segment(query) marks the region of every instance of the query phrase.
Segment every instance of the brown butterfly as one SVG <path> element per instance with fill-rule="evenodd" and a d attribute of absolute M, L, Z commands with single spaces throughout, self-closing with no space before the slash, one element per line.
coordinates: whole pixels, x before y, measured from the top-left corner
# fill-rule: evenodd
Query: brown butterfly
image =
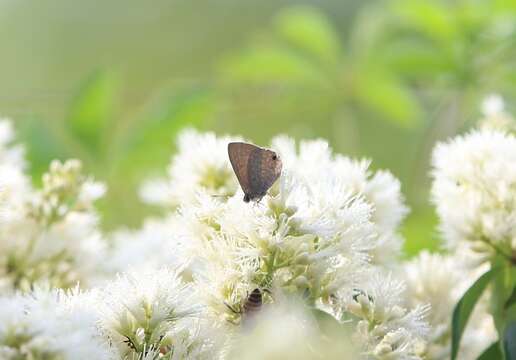
<path fill-rule="evenodd" d="M 231 164 L 244 193 L 244 202 L 248 202 L 252 200 L 259 201 L 266 194 L 268 190 L 280 176 L 282 168 L 282 163 L 280 158 L 274 151 L 256 146 L 251 144 L 239 142 L 228 143 L 228 153 Z"/>

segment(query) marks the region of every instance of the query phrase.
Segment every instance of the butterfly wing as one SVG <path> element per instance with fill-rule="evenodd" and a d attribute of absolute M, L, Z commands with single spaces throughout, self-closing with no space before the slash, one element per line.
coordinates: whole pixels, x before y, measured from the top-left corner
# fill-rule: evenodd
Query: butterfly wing
<path fill-rule="evenodd" d="M 228 144 L 228 153 L 231 164 L 243 191 L 247 195 L 251 193 L 251 189 L 249 181 L 248 173 L 248 165 L 251 153 L 256 149 L 260 149 L 253 145 L 245 143 L 239 142 L 233 142 Z"/>
<path fill-rule="evenodd" d="M 251 162 L 255 156 L 256 158 L 256 171 L 249 173 L 250 183 L 253 190 L 252 198 L 260 198 L 264 196 L 268 190 L 280 176 L 282 167 L 282 163 L 278 155 L 273 151 L 266 149 L 260 149 L 259 153 L 255 152 L 251 153 Z"/>
<path fill-rule="evenodd" d="M 253 200 L 262 198 L 268 190 L 281 174 L 282 163 L 276 153 L 270 150 L 264 149 L 251 144 L 243 143 L 230 143 L 228 146 L 228 152 L 230 161 L 241 186 L 246 196 L 245 201 Z"/>

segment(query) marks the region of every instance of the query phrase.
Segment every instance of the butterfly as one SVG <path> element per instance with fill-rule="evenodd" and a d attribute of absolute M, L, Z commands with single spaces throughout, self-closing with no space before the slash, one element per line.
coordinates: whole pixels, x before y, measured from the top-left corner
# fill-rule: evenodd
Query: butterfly
<path fill-rule="evenodd" d="M 266 194 L 268 190 L 280 176 L 282 168 L 282 162 L 279 156 L 272 150 L 261 148 L 252 144 L 240 142 L 233 142 L 228 144 L 228 153 L 230 161 L 244 194 L 244 202 L 255 201 L 259 201 Z"/>

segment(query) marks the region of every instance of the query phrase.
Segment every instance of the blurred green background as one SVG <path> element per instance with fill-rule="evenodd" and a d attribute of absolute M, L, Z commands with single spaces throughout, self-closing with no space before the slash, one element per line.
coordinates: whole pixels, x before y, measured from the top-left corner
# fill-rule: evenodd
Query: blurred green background
<path fill-rule="evenodd" d="M 101 205 L 107 229 L 123 224 L 137 227 L 144 215 L 156 212 L 137 201 L 136 187 L 146 175 L 165 173 L 176 132 L 187 125 L 223 133 L 240 134 L 263 146 L 278 132 L 301 138 L 325 137 L 338 152 L 373 159 L 373 168 L 389 168 L 400 180 L 412 211 L 404 227 L 408 256 L 425 247 L 438 249 L 439 243 L 435 216 L 428 200 L 430 152 L 435 142 L 467 129 L 480 117 L 479 105 L 485 96 L 494 92 L 512 100 L 516 91 L 516 1 L 418 1 L 328 0 L 300 1 L 272 0 L 249 1 L 233 0 L 73 1 L 67 0 L 35 1 L 0 0 L 0 114 L 14 119 L 21 137 L 27 144 L 32 173 L 38 178 L 53 158 L 79 157 L 85 161 L 87 169 L 109 184 L 109 194 Z"/>

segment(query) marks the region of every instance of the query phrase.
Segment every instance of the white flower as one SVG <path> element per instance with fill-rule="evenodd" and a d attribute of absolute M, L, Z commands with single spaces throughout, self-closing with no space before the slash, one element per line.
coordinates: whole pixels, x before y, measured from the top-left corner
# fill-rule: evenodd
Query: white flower
<path fill-rule="evenodd" d="M 487 117 L 494 116 L 500 114 L 504 111 L 504 103 L 503 99 L 500 95 L 496 94 L 490 94 L 483 100 L 481 108 L 482 108 L 482 113 Z"/>
<path fill-rule="evenodd" d="M 504 102 L 501 96 L 497 94 L 491 94 L 485 98 L 482 104 L 482 112 L 484 116 L 480 123 L 480 128 L 489 130 L 508 131 L 514 132 L 516 129 L 513 117 L 508 113 L 504 110 Z"/>
<path fill-rule="evenodd" d="M 272 147 L 279 152 L 283 162 L 283 172 L 280 180 L 258 204 L 244 204 L 240 191 L 226 201 L 198 191 L 193 200 L 185 201 L 180 208 L 176 235 L 192 261 L 190 267 L 199 288 L 203 289 L 212 314 L 219 320 L 239 323 L 242 315 L 241 311 L 249 294 L 256 288 L 269 290 L 307 293 L 309 300 L 340 319 L 344 310 L 331 300 L 338 293 L 351 294 L 362 281 L 366 282 L 371 256 L 377 256 L 374 263 L 381 263 L 379 247 L 387 253 L 383 259 L 395 259 L 401 243 L 396 229 L 406 211 L 399 190 L 399 184 L 390 174 L 383 172 L 373 175 L 368 172 L 368 162 L 358 162 L 331 154 L 326 142 L 320 141 L 301 143 L 301 150 L 297 155 L 293 142 L 286 138 L 278 138 Z M 375 214 L 379 220 L 377 224 L 370 221 Z"/>
<path fill-rule="evenodd" d="M 187 261 L 183 244 L 179 241 L 175 229 L 179 226 L 175 216 L 169 216 L 162 219 L 147 218 L 141 228 L 137 230 L 123 229 L 118 230 L 111 235 L 111 242 L 113 246 L 108 255 L 108 260 L 105 265 L 106 271 L 112 274 L 117 272 L 138 271 L 144 271 L 157 270 L 166 265 L 179 265 Z"/>
<path fill-rule="evenodd" d="M 355 338 L 359 341 L 365 353 L 372 358 L 381 359 L 422 359 L 426 345 L 425 341 L 429 330 L 425 318 L 429 310 L 429 305 L 418 305 L 411 310 L 405 307 L 403 301 L 404 284 L 391 275 L 383 276 L 376 270 L 370 275 L 370 280 L 364 282 L 352 294 L 340 295 L 341 299 L 346 305 L 347 311 L 359 318 L 356 328 Z"/>
<path fill-rule="evenodd" d="M 92 203 L 102 192 L 102 186 L 82 174 L 80 161 L 72 160 L 64 163 L 53 161 L 48 172 L 43 177 L 43 187 L 40 191 L 32 189 L 29 180 L 18 168 L 0 164 L 0 170 L 4 170 L 3 177 L 0 181 L 0 274 L 0 290 L 3 294 L 11 289 L 29 290 L 33 283 L 41 281 L 62 287 L 74 286 L 78 282 L 90 285 L 99 274 L 99 265 L 102 261 L 106 246 L 98 229 L 98 218 Z"/>
<path fill-rule="evenodd" d="M 516 160 L 516 138 L 512 135 L 500 131 L 484 130 L 475 130 L 466 135 L 457 137 L 445 143 L 438 143 L 433 154 L 433 173 L 432 198 L 441 221 L 440 226 L 448 245 L 452 248 L 458 248 L 464 240 L 478 251 L 493 252 L 494 245 L 508 257 L 516 247 L 516 169 L 513 165 Z"/>
<path fill-rule="evenodd" d="M 396 232 L 402 221 L 408 213 L 408 208 L 404 203 L 404 199 L 401 193 L 401 183 L 389 171 L 378 171 L 371 176 L 368 180 L 363 191 L 365 197 L 374 207 L 374 209 L 372 221 L 385 232 Z"/>
<path fill-rule="evenodd" d="M 333 224 L 327 218 L 332 215 L 333 209 L 338 209 L 348 201 L 364 200 L 369 209 L 369 220 L 373 225 L 377 234 L 376 239 L 366 236 L 365 240 L 368 244 L 373 264 L 385 264 L 392 263 L 398 257 L 402 243 L 402 238 L 397 234 L 399 225 L 408 212 L 401 194 L 399 181 L 386 171 L 381 171 L 373 173 L 368 170 L 370 162 L 366 160 L 357 161 L 340 155 L 333 156 L 327 142 L 321 140 L 300 142 L 298 153 L 293 140 L 285 137 L 279 137 L 273 140 L 273 148 L 278 150 L 284 164 L 284 169 L 281 182 L 283 192 L 293 199 L 287 206 L 296 207 L 301 212 L 310 212 L 315 215 L 314 208 L 320 207 L 319 212 L 324 218 L 317 223 Z M 376 251 L 376 242 L 383 244 L 387 243 L 391 246 L 382 247 L 382 251 Z M 303 199 L 309 199 L 306 204 L 300 203 Z M 303 189 L 297 184 L 302 184 Z"/>
<path fill-rule="evenodd" d="M 21 172 L 21 170 L 25 169 L 26 164 L 25 159 L 25 152 L 24 148 L 20 145 L 13 143 L 15 137 L 15 133 L 11 121 L 7 119 L 0 117 L 0 164 L 5 165 L 9 165 L 18 168 Z"/>
<path fill-rule="evenodd" d="M 238 184 L 228 159 L 227 148 L 228 143 L 239 139 L 238 138 L 218 137 L 213 133 L 206 133 L 202 134 L 192 129 L 181 132 L 178 138 L 178 153 L 172 159 L 169 168 L 169 176 L 170 186 L 164 186 L 163 179 L 148 181 L 140 192 L 144 200 L 149 200 L 154 203 L 156 192 L 163 190 L 167 190 L 162 196 L 166 199 L 158 203 L 167 203 L 171 206 L 177 206 L 194 200 L 197 192 L 203 192 L 213 196 L 231 196 L 236 192 Z"/>
<path fill-rule="evenodd" d="M 259 204 L 245 204 L 239 194 L 225 202 L 216 201 L 208 195 L 199 196 L 197 207 L 192 204 L 181 208 L 181 222 L 185 228 L 181 237 L 193 256 L 192 269 L 201 288 L 208 290 L 208 302 L 219 319 L 237 323 L 241 316 L 240 312 L 249 294 L 256 288 L 270 289 L 277 287 L 295 291 L 310 289 L 314 300 L 320 297 L 327 298 L 336 290 L 345 286 L 352 289 L 364 267 L 368 266 L 367 250 L 372 246 L 367 240 L 374 240 L 374 229 L 369 222 L 370 207 L 359 199 L 352 199 L 343 194 L 342 202 L 335 201 L 335 206 L 316 201 L 294 196 L 304 190 L 300 189 L 276 198 L 268 198 Z M 331 199 L 330 193 L 337 194 L 330 190 L 325 193 Z M 292 205 L 295 198 L 299 205 Z M 285 203 L 280 200 L 286 196 Z"/>
<path fill-rule="evenodd" d="M 170 206 L 173 201 L 172 199 L 173 197 L 171 185 L 169 180 L 164 178 L 152 178 L 145 181 L 139 189 L 139 196 L 141 200 L 145 203 L 153 205 L 166 206 Z"/>
<path fill-rule="evenodd" d="M 103 292 L 103 297 L 106 303 L 103 312 L 102 326 L 111 342 L 118 350 L 122 358 L 129 356 L 145 357 L 150 352 L 163 352 L 173 359 L 193 358 L 207 358 L 212 344 L 209 340 L 205 338 L 198 324 L 201 309 L 191 286 L 182 283 L 176 271 L 164 269 L 158 271 L 142 273 L 134 273 L 122 276 L 108 285 Z M 206 323 L 204 329 L 210 327 Z"/>
<path fill-rule="evenodd" d="M 89 359 L 114 360 L 114 353 L 110 350 L 107 342 L 100 336 L 97 325 L 98 317 L 96 310 L 97 300 L 95 294 L 74 292 L 68 293 L 58 290 L 51 291 L 39 289 L 30 296 L 17 296 L 0 298 L 0 355 L 5 359 L 31 358 L 40 356 L 54 358 L 85 360 Z"/>
<path fill-rule="evenodd" d="M 14 130 L 11 121 L 5 118 L 0 118 L 0 146 L 4 147 L 10 143 L 14 140 Z"/>
<path fill-rule="evenodd" d="M 472 273 L 460 259 L 459 254 L 446 256 L 438 254 L 433 254 L 423 251 L 418 257 L 405 264 L 405 277 L 407 285 L 407 293 L 406 297 L 408 305 L 415 306 L 427 304 L 431 304 L 431 309 L 428 314 L 427 319 L 431 326 L 428 345 L 425 355 L 430 360 L 449 359 L 451 346 L 451 317 L 454 309 L 460 298 L 481 272 L 476 271 Z M 481 301 L 475 309 L 462 337 L 459 359 L 476 359 L 496 338 L 496 334 L 491 316 L 487 314 L 485 301 Z M 478 270 L 485 271 L 485 268 Z"/>
<path fill-rule="evenodd" d="M 106 191 L 106 186 L 104 183 L 93 181 L 92 179 L 88 179 L 82 184 L 80 190 L 79 189 L 78 201 L 83 204 L 90 204 L 101 198 L 105 195 Z"/>

